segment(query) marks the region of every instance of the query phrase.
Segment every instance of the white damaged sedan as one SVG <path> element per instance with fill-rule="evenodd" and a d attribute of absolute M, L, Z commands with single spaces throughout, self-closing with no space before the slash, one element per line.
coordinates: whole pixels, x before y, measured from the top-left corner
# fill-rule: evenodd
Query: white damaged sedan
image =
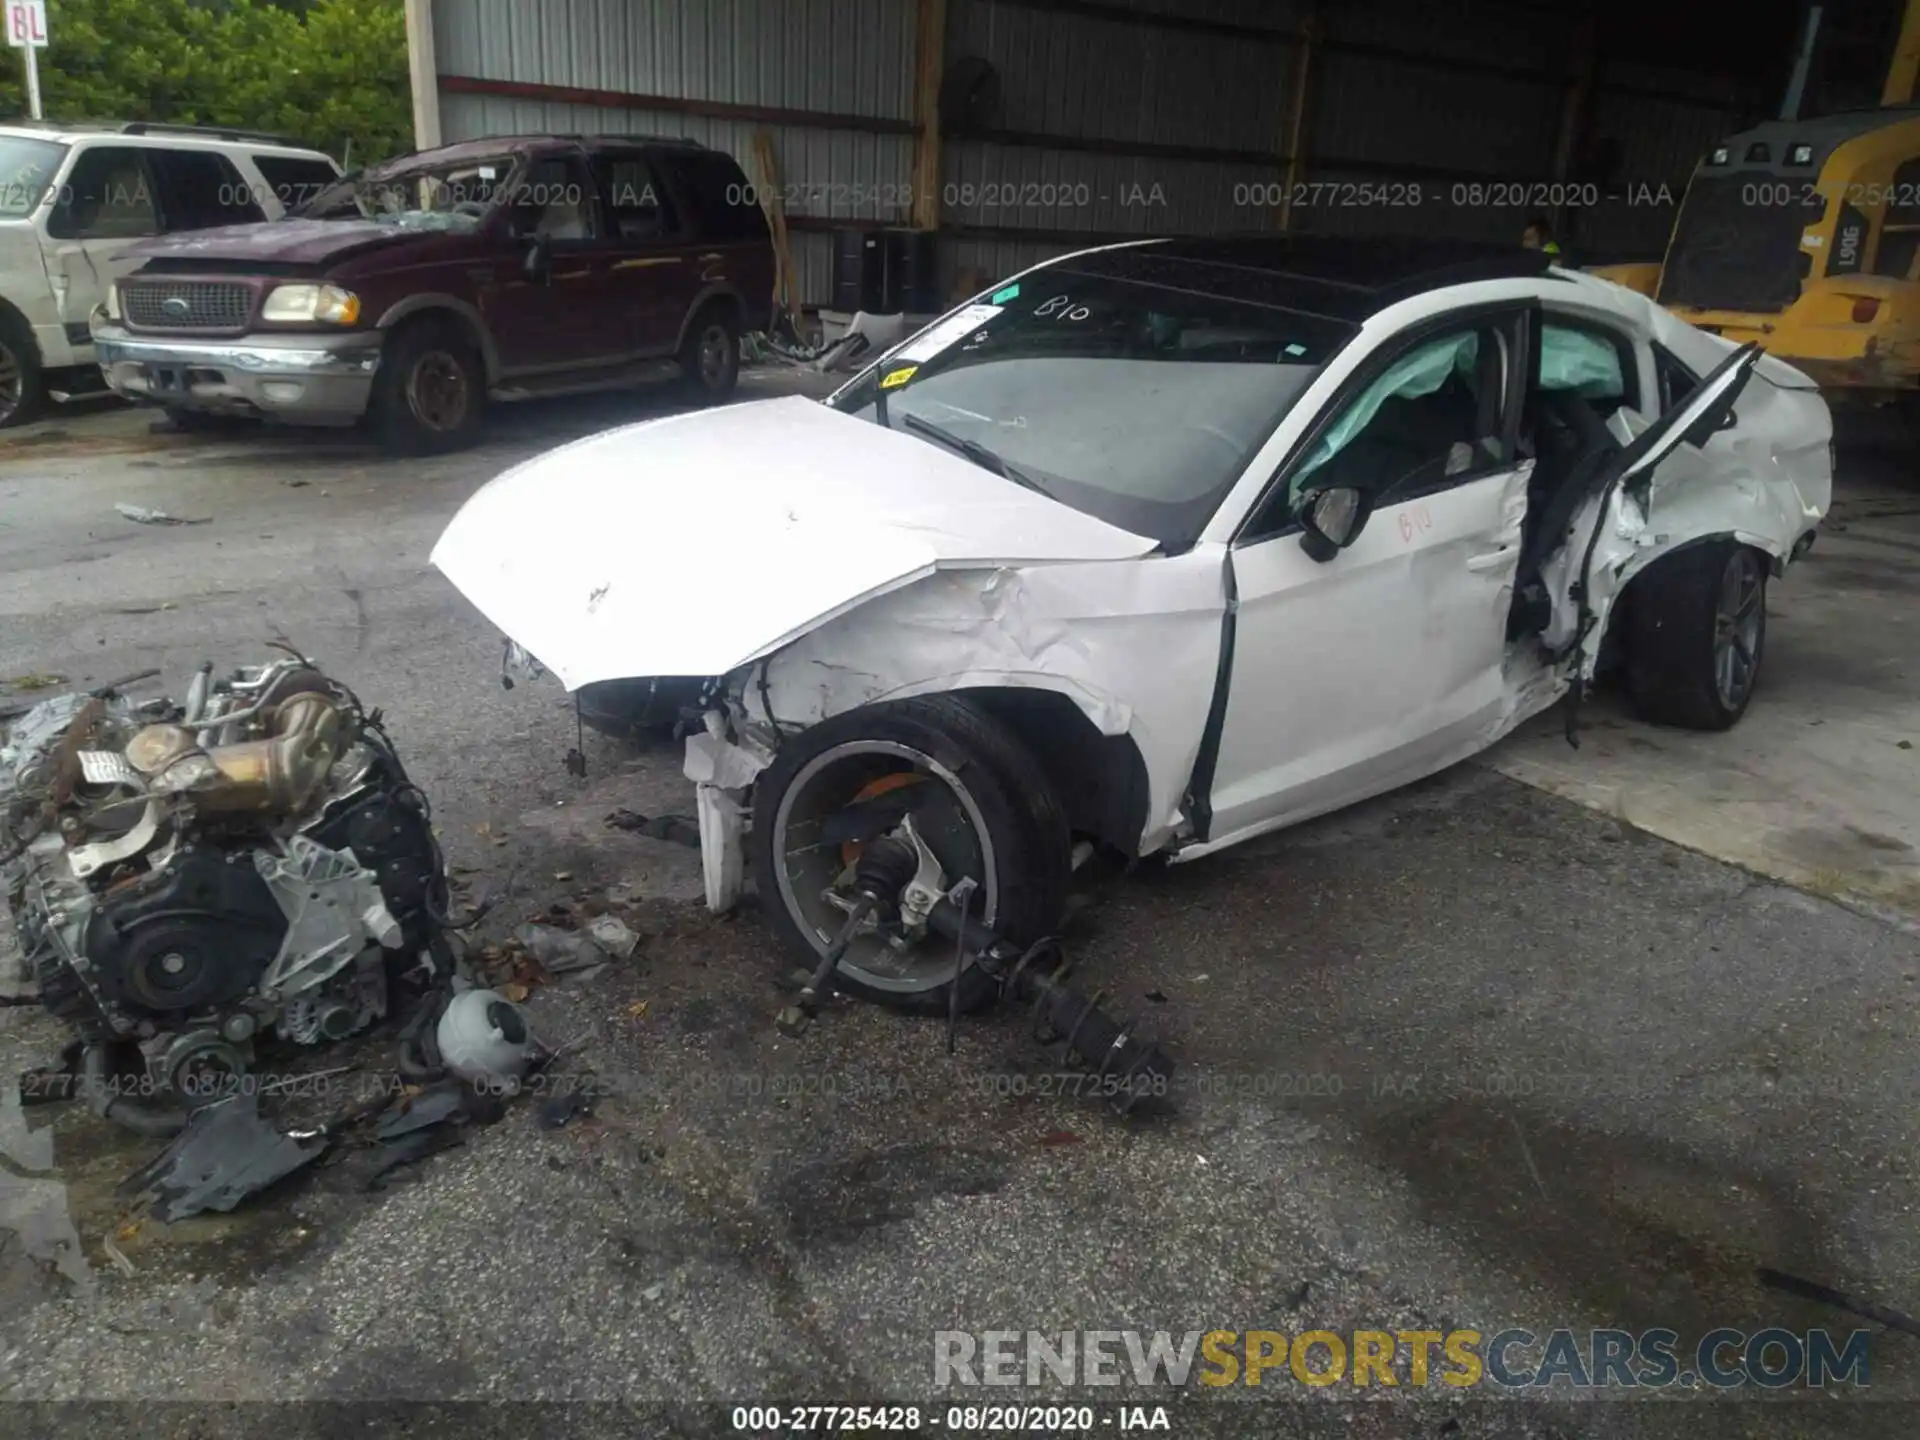
<path fill-rule="evenodd" d="M 438 542 L 432 560 L 524 657 L 574 691 L 603 682 L 670 680 L 696 697 L 685 766 L 697 789 L 709 904 L 733 906 L 750 869 L 770 920 L 803 956 L 818 957 L 847 928 L 838 987 L 908 1007 L 971 1006 L 988 986 L 925 933 L 928 906 L 959 887 L 996 933 L 1024 945 L 1057 925 L 1081 841 L 1182 862 L 1406 784 L 1474 754 L 1615 665 L 1647 720 L 1704 730 L 1732 726 L 1750 703 L 1765 650 L 1767 585 L 1809 546 L 1831 500 L 1831 416 L 1811 380 L 1785 364 L 1688 326 L 1626 288 L 1549 266 L 1538 252 L 1432 244 L 1277 237 L 1139 242 L 1068 255 L 1014 277 L 894 348 L 828 399 L 778 398 L 656 420 L 577 441 L 503 474 L 470 499 Z M 909 840 L 920 863 L 895 893 L 859 902 L 859 855 L 880 835 Z"/>

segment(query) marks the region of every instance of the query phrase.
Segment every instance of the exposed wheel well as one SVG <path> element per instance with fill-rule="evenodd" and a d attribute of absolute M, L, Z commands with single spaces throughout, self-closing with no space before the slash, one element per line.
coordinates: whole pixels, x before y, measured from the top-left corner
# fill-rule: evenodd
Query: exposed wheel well
<path fill-rule="evenodd" d="M 718 312 L 731 317 L 737 331 L 744 329 L 744 306 L 740 297 L 730 292 L 717 292 L 701 300 L 689 311 L 681 333 L 682 346 L 695 331 L 702 317 L 708 314 Z"/>
<path fill-rule="evenodd" d="M 1632 609 L 1646 589 L 1642 581 L 1679 559 L 1689 556 L 1705 545 L 1729 543 L 1752 551 L 1771 577 L 1777 578 L 1784 572 L 1785 562 L 1762 548 L 1747 544 L 1731 533 L 1722 532 L 1697 537 L 1673 548 L 1634 574 L 1609 611 L 1598 667 L 1602 671 L 1612 670 L 1624 663 Z"/>
<path fill-rule="evenodd" d="M 1011 730 L 1039 760 L 1066 812 L 1071 829 L 1134 856 L 1146 824 L 1149 800 L 1149 781 L 1144 759 L 1132 737 L 1104 735 L 1068 696 L 1054 691 L 1017 687 L 989 687 L 956 691 Z"/>
<path fill-rule="evenodd" d="M 431 322 L 449 325 L 465 338 L 479 356 L 489 384 L 495 379 L 495 357 L 487 339 L 471 317 L 450 306 L 431 305 L 408 312 L 384 328 L 389 337 Z"/>

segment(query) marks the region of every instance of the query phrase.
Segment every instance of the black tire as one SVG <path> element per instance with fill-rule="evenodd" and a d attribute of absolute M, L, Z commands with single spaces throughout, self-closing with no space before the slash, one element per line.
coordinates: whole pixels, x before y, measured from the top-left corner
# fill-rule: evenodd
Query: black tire
<path fill-rule="evenodd" d="M 1755 550 L 1731 541 L 1715 541 L 1681 551 L 1634 580 L 1627 600 L 1626 675 L 1630 696 L 1639 715 L 1652 723 L 1703 731 L 1726 730 L 1737 722 L 1752 700 L 1764 654 L 1768 561 Z M 1727 615 L 1730 601 L 1739 613 Z"/>
<path fill-rule="evenodd" d="M 990 715 L 960 696 L 939 695 L 871 705 L 829 719 L 787 740 L 756 782 L 751 840 L 755 882 L 767 919 L 798 963 L 811 972 L 827 947 L 794 908 L 794 886 L 782 887 L 783 800 L 820 757 L 831 757 L 845 746 L 877 742 L 901 747 L 911 754 L 896 762 L 932 774 L 926 760 L 941 768 L 965 789 L 987 831 L 995 898 L 994 927 L 1003 938 L 1024 946 L 1056 931 L 1064 914 L 1071 871 L 1071 838 L 1066 816 L 1040 763 L 1019 739 Z M 915 1013 L 946 1014 L 952 987 L 953 949 L 946 941 L 926 938 L 925 976 L 889 985 L 864 980 L 851 954 L 835 978 L 837 991 Z M 977 1010 L 994 996 L 994 985 L 970 964 L 959 975 L 959 1010 Z M 961 876 L 946 876 L 950 888 Z"/>
<path fill-rule="evenodd" d="M 402 455 L 440 454 L 464 448 L 476 442 L 483 423 L 486 401 L 485 365 L 478 350 L 457 324 L 434 317 L 409 321 L 388 338 L 375 378 L 369 416 L 373 431 L 387 450 Z"/>
<path fill-rule="evenodd" d="M 698 311 L 689 324 L 678 359 L 684 372 L 684 387 L 691 398 L 705 404 L 720 404 L 730 399 L 737 385 L 741 359 L 740 324 L 733 306 L 720 303 L 709 303 Z"/>
<path fill-rule="evenodd" d="M 0 428 L 12 428 L 31 423 L 43 413 L 47 400 L 44 372 L 40 352 L 31 330 L 18 315 L 10 311 L 0 311 Z"/>

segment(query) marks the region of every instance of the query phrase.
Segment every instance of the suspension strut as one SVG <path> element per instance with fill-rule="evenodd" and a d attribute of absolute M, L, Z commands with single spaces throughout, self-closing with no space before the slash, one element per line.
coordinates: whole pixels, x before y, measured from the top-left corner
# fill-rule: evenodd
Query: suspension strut
<path fill-rule="evenodd" d="M 997 985 L 1001 1001 L 1029 1006 L 1037 1039 L 1044 1045 L 1061 1044 L 1064 1055 L 1092 1072 L 1093 1093 L 1107 1099 L 1123 1115 L 1143 1098 L 1169 1094 L 1174 1065 L 1157 1045 L 1134 1038 L 1134 1021 L 1117 1022 L 1100 1008 L 1104 992 L 1088 997 L 1066 984 L 1071 968 L 1055 938 L 1048 937 L 1024 949 L 1003 939 L 948 898 L 935 903 L 926 921 L 929 930 L 955 943 L 958 956 L 973 955 L 975 965 Z"/>

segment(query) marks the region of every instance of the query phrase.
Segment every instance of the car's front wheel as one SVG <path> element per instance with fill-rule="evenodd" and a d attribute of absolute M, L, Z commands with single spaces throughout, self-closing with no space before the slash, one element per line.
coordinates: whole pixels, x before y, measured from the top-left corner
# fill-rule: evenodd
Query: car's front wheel
<path fill-rule="evenodd" d="M 1655 723 L 1697 730 L 1725 730 L 1737 722 L 1751 701 L 1765 651 L 1768 567 L 1761 553 L 1734 541 L 1718 541 L 1684 550 L 1660 562 L 1633 583 L 1628 610 L 1626 673 L 1630 695 L 1640 716 Z"/>
<path fill-rule="evenodd" d="M 389 338 L 376 375 L 369 416 L 373 429 L 385 447 L 398 454 L 415 455 L 443 453 L 468 446 L 477 440 L 484 414 L 486 398 L 485 366 L 477 349 L 455 325 L 435 319 L 420 319 L 406 325 Z"/>
<path fill-rule="evenodd" d="M 884 834 L 900 835 L 904 816 L 939 864 L 943 891 L 970 877 L 978 887 L 969 911 L 1006 939 L 1024 946 L 1053 932 L 1062 918 L 1072 866 L 1068 821 L 1045 773 L 1028 748 L 1000 722 L 960 696 L 938 695 L 877 704 L 831 718 L 787 740 L 755 785 L 752 837 L 755 878 L 763 909 L 789 949 L 811 971 L 845 923 L 861 849 Z M 897 1008 L 944 1014 L 956 985 L 960 1010 L 973 1010 L 991 998 L 994 984 L 966 959 L 957 976 L 954 945 L 931 934 L 905 941 L 870 927 L 856 935 L 838 966 L 836 989 Z"/>

